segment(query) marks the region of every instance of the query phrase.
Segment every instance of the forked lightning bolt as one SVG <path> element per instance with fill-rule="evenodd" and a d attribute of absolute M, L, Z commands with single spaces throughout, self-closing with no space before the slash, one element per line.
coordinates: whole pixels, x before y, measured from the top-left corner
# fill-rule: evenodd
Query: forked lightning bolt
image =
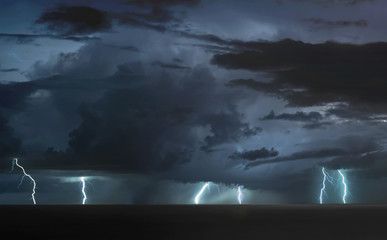
<path fill-rule="evenodd" d="M 333 179 L 326 171 L 324 167 L 322 169 L 323 176 L 324 176 L 322 185 L 323 185 L 320 191 L 320 204 L 324 203 L 323 202 L 323 194 L 327 192 L 325 192 L 326 185 L 327 184 L 325 184 L 328 179 L 328 183 L 329 182 L 333 184 Z"/>
<path fill-rule="evenodd" d="M 320 204 L 324 203 L 323 202 L 323 195 L 325 192 L 326 184 L 325 184 L 327 180 L 331 183 L 334 184 L 333 178 L 327 173 L 324 167 L 322 169 L 323 176 L 324 176 L 321 190 L 320 191 Z M 344 188 L 342 199 L 343 203 L 346 204 L 347 186 L 346 182 L 345 177 L 341 171 L 342 170 L 338 170 L 339 175 L 340 174 Z"/>
<path fill-rule="evenodd" d="M 15 169 L 14 168 L 15 165 L 21 169 L 24 175 L 23 176 L 20 183 L 19 182 L 19 187 L 20 187 L 23 181 L 26 176 L 31 179 L 31 180 L 33 183 L 33 188 L 31 196 L 32 198 L 33 203 L 36 204 L 35 198 L 34 194 L 35 195 L 36 184 L 35 180 L 30 176 L 32 175 L 27 174 L 25 170 L 22 166 L 18 164 L 18 160 L 19 159 L 15 158 L 14 157 L 12 167 L 10 172 L 11 172 Z"/>
<path fill-rule="evenodd" d="M 242 198 L 243 194 L 242 196 L 241 186 L 238 186 L 238 200 L 239 204 L 242 204 Z"/>
<path fill-rule="evenodd" d="M 80 179 L 82 183 L 82 191 L 83 197 L 82 204 L 84 205 L 86 201 L 87 197 L 85 191 L 85 177 L 80 177 Z"/>
<path fill-rule="evenodd" d="M 344 190 L 342 199 L 344 204 L 346 204 L 347 187 L 347 185 L 345 181 L 345 178 L 342 172 L 340 171 L 342 170 L 338 170 L 338 171 L 342 178 L 342 183 L 344 187 Z"/>
<path fill-rule="evenodd" d="M 199 192 L 196 196 L 194 200 L 195 202 L 195 204 L 199 204 L 199 202 L 203 193 L 205 190 L 205 189 L 209 187 L 209 182 L 205 183 Z"/>

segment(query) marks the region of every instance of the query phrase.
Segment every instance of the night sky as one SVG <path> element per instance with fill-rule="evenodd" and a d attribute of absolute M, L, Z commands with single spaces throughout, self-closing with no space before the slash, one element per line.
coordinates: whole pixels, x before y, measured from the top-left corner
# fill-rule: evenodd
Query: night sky
<path fill-rule="evenodd" d="M 31 204 L 31 184 L 27 177 L 18 189 L 23 173 L 16 167 L 11 174 L 12 158 L 17 157 L 19 162 L 36 181 L 36 200 L 38 204 L 82 204 L 81 177 L 86 177 L 87 204 L 193 204 L 195 195 L 207 181 L 211 183 L 200 202 L 207 204 L 237 204 L 237 186 L 243 186 L 243 204 L 291 204 L 295 203 L 318 204 L 323 179 L 322 168 L 333 178 L 333 184 L 327 182 L 324 203 L 341 203 L 343 188 L 338 170 L 345 175 L 348 188 L 347 203 L 387 204 L 387 2 L 382 0 L 146 0 L 67 0 L 1 0 L 0 5 L 0 204 Z"/>

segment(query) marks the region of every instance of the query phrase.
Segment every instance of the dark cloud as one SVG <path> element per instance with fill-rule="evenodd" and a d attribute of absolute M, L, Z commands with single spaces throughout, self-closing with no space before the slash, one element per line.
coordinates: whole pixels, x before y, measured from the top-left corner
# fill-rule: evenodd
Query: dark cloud
<path fill-rule="evenodd" d="M 35 21 L 36 24 L 42 26 L 47 30 L 51 32 L 54 32 L 60 35 L 69 36 L 89 34 L 111 30 L 113 26 L 113 21 L 117 21 L 120 25 L 127 25 L 135 27 L 146 28 L 163 32 L 168 30 L 168 27 L 164 24 L 171 22 L 180 22 L 181 20 L 171 9 L 167 8 L 172 5 L 186 5 L 191 6 L 198 3 L 198 1 L 128 1 L 123 4 L 134 5 L 143 8 L 142 11 L 123 11 L 119 12 L 107 11 L 88 6 L 72 6 L 65 4 L 57 4 L 54 8 L 48 9 Z"/>
<path fill-rule="evenodd" d="M 387 155 L 386 152 L 377 151 L 375 152 L 366 153 L 360 154 L 354 154 L 356 153 L 345 155 L 347 156 L 342 156 L 334 158 L 331 160 L 320 164 L 323 166 L 329 169 L 358 169 L 358 168 L 362 169 L 366 169 L 374 167 L 379 163 L 385 159 Z"/>
<path fill-rule="evenodd" d="M 370 120 L 374 120 L 372 109 L 365 107 L 359 107 L 355 106 L 349 107 L 348 105 L 344 104 L 339 104 L 333 107 L 332 107 L 325 111 L 325 115 L 328 116 L 334 116 L 345 119 Z"/>
<path fill-rule="evenodd" d="M 91 7 L 85 6 L 71 6 L 64 4 L 59 4 L 53 8 L 46 10 L 36 21 L 37 24 L 43 24 L 50 31 L 65 35 L 87 34 L 94 33 L 100 31 L 105 31 L 111 28 L 112 24 L 111 19 L 108 13 Z"/>
<path fill-rule="evenodd" d="M 379 167 L 383 169 L 384 148 L 374 143 L 384 141 L 384 128 L 382 124 L 370 124 L 364 122 L 382 120 L 386 100 L 385 67 L 387 48 L 384 43 L 357 45 L 334 43 L 310 44 L 289 39 L 276 42 L 235 40 L 240 39 L 257 39 L 262 36 L 272 39 L 278 39 L 289 34 L 313 42 L 332 37 L 337 31 L 329 31 L 329 35 L 321 37 L 321 33 L 305 31 L 305 24 L 323 28 L 337 28 L 347 35 L 360 30 L 374 35 L 372 28 L 365 28 L 367 22 L 346 19 L 375 19 L 363 14 L 350 18 L 345 11 L 358 8 L 342 7 L 366 1 L 318 1 L 339 3 L 339 8 L 322 18 L 314 10 L 322 10 L 321 6 L 305 3 L 299 5 L 284 23 L 278 15 L 284 11 L 270 1 L 259 2 L 262 11 L 270 10 L 271 15 L 254 14 L 254 9 L 243 12 L 243 18 L 229 18 L 225 14 L 231 10 L 236 17 L 240 15 L 238 11 L 259 5 L 233 1 L 222 4 L 222 11 L 216 1 L 185 14 L 186 7 L 197 6 L 198 0 L 134 1 L 97 2 L 89 6 L 58 5 L 43 12 L 35 23 L 36 30 L 45 30 L 44 34 L 0 34 L 6 45 L 14 42 L 27 44 L 42 38 L 81 41 L 96 39 L 87 35 L 97 33 L 104 41 L 89 41 L 74 53 L 76 45 L 67 42 L 55 49 L 62 54 L 39 57 L 26 53 L 19 65 L 7 64 L 8 68 L 1 72 L 13 72 L 17 68 L 24 72 L 28 64 L 26 76 L 31 82 L 0 85 L 0 108 L 11 115 L 9 124 L 3 124 L 8 131 L 0 132 L 1 146 L 7 143 L 5 157 L 14 154 L 18 155 L 21 149 L 38 152 L 22 158 L 31 171 L 59 169 L 69 170 L 78 176 L 86 170 L 106 174 L 110 171 L 121 171 L 126 175 L 141 175 L 146 182 L 151 178 L 180 180 L 182 192 L 188 192 L 189 200 L 198 187 L 185 182 L 212 181 L 217 183 L 245 185 L 247 195 L 253 192 L 265 194 L 269 191 L 270 198 L 284 202 L 304 202 L 311 196 L 311 203 L 316 201 L 315 187 L 321 183 L 321 173 L 308 168 L 321 169 L 318 164 L 329 169 L 350 169 L 354 171 L 374 171 Z M 166 194 L 150 183 L 138 193 L 129 187 L 125 188 L 135 203 L 150 202 L 171 194 L 173 186 Z M 43 53 L 50 49 L 52 41 L 45 43 L 46 39 L 39 42 Z M 325 106 L 307 109 L 299 108 L 283 110 L 284 101 L 294 107 Z M 106 189 L 115 182 L 124 183 L 115 176 L 106 182 Z M 213 56 L 211 63 L 223 69 L 207 68 L 208 60 Z M 358 132 L 344 141 L 340 136 Z M 234 153 L 236 146 L 247 150 Z M 247 71 L 225 71 L 224 69 L 242 69 Z M 235 190 L 230 188 L 229 194 L 234 198 Z M 23 146 L 14 141 L 23 138 Z M 251 141 L 265 143 L 258 147 Z M 354 119 L 363 121 L 344 121 L 342 119 Z M 247 172 L 239 167 L 246 164 Z M 6 160 L 2 163 L 8 167 L 10 162 Z M 257 121 L 257 116 L 267 121 Z M 127 196 L 117 191 L 123 199 Z M 183 22 L 186 15 L 190 22 Z M 80 4 L 92 4 L 85 0 Z"/>
<path fill-rule="evenodd" d="M 259 44 L 260 51 L 243 51 L 237 54 L 232 53 L 215 55 L 211 61 L 211 63 L 227 69 L 244 69 L 254 71 L 266 71 L 273 75 L 273 81 L 269 83 L 262 83 L 251 80 L 236 80 L 231 82 L 229 86 L 241 85 L 258 90 L 270 93 L 286 100 L 293 106 L 307 106 L 320 105 L 330 102 L 347 102 L 351 105 L 368 106 L 374 109 L 381 109 L 387 102 L 385 93 L 387 86 L 385 79 L 387 71 L 383 64 L 387 59 L 387 43 L 373 43 L 361 45 L 344 44 L 329 42 L 318 44 L 310 44 L 287 39 L 279 42 L 263 42 Z"/>
<path fill-rule="evenodd" d="M 197 4 L 198 1 L 187 0 L 185 1 L 128 1 L 123 4 L 135 5 L 141 7 L 152 7 L 148 13 L 136 12 L 110 12 L 98 9 L 88 6 L 72 6 L 65 4 L 57 4 L 54 8 L 48 9 L 35 21 L 36 24 L 44 26 L 49 31 L 68 36 L 82 34 L 80 35 L 110 30 L 113 24 L 113 20 L 118 20 L 119 24 L 148 28 L 158 31 L 167 31 L 166 27 L 158 24 L 167 23 L 173 21 L 179 21 L 172 11 L 165 7 L 167 6 L 176 5 L 186 5 L 191 6 Z"/>
<path fill-rule="evenodd" d="M 385 151 L 381 150 L 382 151 L 375 151 L 367 153 L 361 154 L 355 154 L 333 158 L 332 160 L 321 163 L 320 165 L 325 167 L 329 169 L 337 170 L 342 169 L 348 169 L 351 176 L 362 179 L 379 179 L 387 177 L 387 166 L 385 161 L 387 154 Z"/>
<path fill-rule="evenodd" d="M 20 44 L 30 44 L 39 39 L 48 38 L 50 39 L 67 40 L 79 42 L 82 42 L 94 40 L 99 40 L 101 39 L 97 37 L 79 36 L 68 36 L 60 35 L 40 34 L 18 34 L 4 33 L 0 33 L 0 39 L 3 39 L 7 41 L 11 41 Z"/>
<path fill-rule="evenodd" d="M 6 119 L 0 112 L 0 163 L 0 167 L 3 168 L 8 166 L 9 168 L 9 163 L 5 162 L 16 155 L 18 155 L 17 156 L 21 154 L 21 140 L 15 137 L 13 128 L 10 127 L 7 120 Z"/>
<path fill-rule="evenodd" d="M 205 139 L 206 144 L 202 148 L 202 150 L 207 151 L 212 151 L 214 147 L 223 143 L 229 143 L 234 141 L 238 141 L 240 138 L 253 136 L 257 134 L 263 130 L 257 127 L 253 128 L 250 128 L 248 123 L 244 123 L 240 120 L 242 116 L 235 110 L 237 109 L 232 108 L 232 113 L 230 114 L 226 113 L 212 114 L 204 116 L 202 120 L 203 124 L 210 124 L 212 136 L 207 136 Z"/>
<path fill-rule="evenodd" d="M 105 44 L 105 46 L 109 46 L 109 47 L 121 50 L 130 51 L 136 52 L 140 52 L 140 51 L 137 47 L 129 45 L 125 46 L 119 45 L 121 46 L 109 44 Z"/>
<path fill-rule="evenodd" d="M 233 48 L 231 43 L 230 45 L 231 47 L 223 46 L 219 46 L 211 44 L 180 44 L 176 43 L 176 45 L 181 46 L 190 46 L 199 47 L 206 50 L 206 52 L 214 53 L 215 54 L 219 54 L 233 52 L 237 52 L 239 51 L 234 48 Z"/>
<path fill-rule="evenodd" d="M 350 162 L 341 161 L 344 163 L 340 163 L 340 161 L 334 162 L 332 164 L 328 162 L 327 165 L 335 169 L 341 167 L 349 169 L 351 176 L 368 179 L 379 179 L 387 177 L 387 166 L 385 160 L 387 156 L 386 152 L 376 152 L 365 156 L 357 156 L 353 158 L 355 164 L 351 164 Z"/>
<path fill-rule="evenodd" d="M 21 82 L 23 83 L 18 83 L 0 84 L 0 108 L 16 110 L 16 109 L 20 110 L 24 108 L 26 104 L 26 98 L 32 93 L 36 90 L 34 83 L 28 82 Z"/>
<path fill-rule="evenodd" d="M 348 21 L 350 20 L 334 20 L 336 21 L 322 19 L 320 18 L 305 18 L 307 19 L 303 19 L 303 21 L 310 24 L 311 30 L 317 30 L 323 28 L 327 28 L 346 27 L 365 27 L 369 26 L 367 21 L 362 19 L 360 20 Z"/>
<path fill-rule="evenodd" d="M 373 2 L 376 0 L 339 0 L 339 2 L 342 2 L 348 5 L 355 5 L 359 3 L 369 2 Z"/>
<path fill-rule="evenodd" d="M 259 119 L 262 120 L 284 120 L 293 121 L 308 122 L 312 122 L 319 121 L 323 119 L 323 116 L 318 112 L 312 112 L 306 113 L 302 111 L 296 111 L 298 112 L 292 114 L 290 113 L 284 113 L 277 115 L 276 116 L 273 110 L 270 113 L 262 118 Z"/>
<path fill-rule="evenodd" d="M 147 21 L 152 22 L 160 23 L 174 21 L 179 21 L 179 19 L 175 17 L 172 11 L 167 8 L 172 6 L 181 5 L 191 7 L 196 5 L 201 1 L 197 0 L 168 0 L 164 1 L 150 0 L 130 0 L 125 2 L 125 4 L 134 5 L 141 7 L 151 7 L 151 11 L 147 14 L 132 13 L 134 16 Z"/>
<path fill-rule="evenodd" d="M 110 14 L 113 18 L 117 20 L 119 24 L 141 28 L 151 29 L 160 32 L 165 32 L 169 29 L 166 26 L 151 22 L 146 21 L 143 19 L 135 17 L 139 15 L 138 14 L 134 14 L 129 12 L 127 13 L 112 13 Z"/>
<path fill-rule="evenodd" d="M 178 58 L 173 58 L 173 61 L 178 63 L 182 63 L 184 61 L 182 59 Z"/>
<path fill-rule="evenodd" d="M 260 160 L 246 164 L 245 169 L 247 169 L 264 164 L 267 164 L 281 162 L 294 161 L 306 159 L 317 159 L 335 157 L 329 161 L 333 161 L 329 167 L 329 168 L 333 168 L 339 164 L 350 164 L 350 157 L 358 155 L 365 155 L 375 151 L 381 151 L 381 146 L 376 143 L 374 139 L 360 139 L 356 136 L 348 136 L 337 139 L 331 141 L 336 141 L 337 148 L 325 148 L 313 150 L 307 150 L 293 153 L 287 156 L 280 156 L 276 158 L 272 159 L 264 160 Z M 329 165 L 326 161 L 322 165 L 327 166 Z M 354 161 L 354 165 L 358 164 L 358 162 Z"/>
<path fill-rule="evenodd" d="M 65 4 L 60 4 L 55 7 L 47 10 L 34 22 L 39 26 L 43 26 L 48 31 L 56 33 L 60 36 L 64 36 L 68 38 L 76 38 L 80 35 L 90 34 L 98 32 L 105 32 L 111 30 L 113 26 L 113 21 L 117 21 L 119 24 L 142 28 L 147 28 L 162 32 L 167 30 L 167 27 L 153 23 L 166 22 L 172 19 L 171 13 L 167 11 L 154 9 L 148 14 L 142 14 L 134 12 L 110 12 L 101 10 L 87 6 L 72 6 Z"/>
<path fill-rule="evenodd" d="M 161 32 L 168 32 L 180 36 L 200 40 L 217 44 L 246 49 L 250 49 L 254 48 L 255 42 L 247 43 L 237 40 L 232 40 L 224 39 L 213 34 L 209 34 L 193 33 L 189 31 L 175 30 L 168 25 L 169 22 L 181 22 L 182 20 L 168 7 L 176 5 L 191 6 L 197 5 L 200 1 L 128 1 L 123 4 L 135 5 L 146 9 L 150 7 L 149 11 L 144 13 L 144 11 L 136 12 L 109 12 L 86 6 L 72 6 L 64 4 L 59 4 L 55 7 L 47 10 L 36 20 L 36 24 L 43 26 L 48 30 L 56 33 L 63 38 L 74 38 L 74 40 L 81 37 L 75 35 L 89 34 L 97 32 L 110 30 L 112 27 L 112 22 L 116 20 L 118 24 L 123 25 L 150 29 Z M 232 51 L 232 49 L 218 46 L 202 46 L 214 51 L 223 50 Z M 29 39 L 20 37 L 19 40 L 31 40 Z M 85 17 L 89 12 L 92 17 Z"/>
<path fill-rule="evenodd" d="M 333 122 L 314 122 L 310 123 L 307 123 L 302 126 L 303 128 L 312 130 L 313 129 L 324 129 L 325 127 L 333 124 Z"/>
<path fill-rule="evenodd" d="M 0 72 L 5 72 L 3 73 L 8 72 L 17 72 L 20 70 L 17 68 L 0 68 Z"/>
<path fill-rule="evenodd" d="M 322 105 L 320 101 L 324 103 L 323 98 L 329 96 L 325 95 L 318 95 L 320 96 L 310 94 L 306 91 L 300 91 L 294 90 L 288 85 L 285 86 L 278 82 L 262 82 L 251 79 L 234 79 L 225 84 L 226 86 L 231 87 L 244 87 L 258 91 L 264 93 L 269 96 L 289 100 L 287 106 L 296 107 L 304 107 L 316 105 Z"/>
<path fill-rule="evenodd" d="M 280 95 L 281 91 L 277 85 L 272 83 L 268 83 L 256 81 L 252 79 L 235 79 L 226 83 L 226 86 L 233 87 L 238 87 L 242 86 L 253 89 L 257 91 L 260 91 L 268 93 L 275 95 L 275 96 Z"/>
<path fill-rule="evenodd" d="M 178 65 L 177 64 L 165 63 L 159 61 L 155 61 L 151 64 L 159 66 L 163 68 L 171 69 L 184 70 L 191 69 L 190 67 Z"/>
<path fill-rule="evenodd" d="M 65 4 L 57 4 L 54 8 L 48 9 L 34 22 L 38 25 L 42 26 L 48 31 L 56 33 L 60 36 L 70 38 L 80 38 L 76 35 L 81 35 L 90 34 L 98 32 L 105 32 L 111 30 L 113 26 L 113 21 L 117 21 L 120 25 L 127 25 L 135 27 L 146 28 L 152 29 L 158 31 L 166 31 L 167 27 L 157 24 L 170 21 L 174 19 L 171 12 L 165 9 L 158 7 L 152 8 L 151 12 L 146 14 L 134 12 L 110 12 L 87 6 L 72 6 Z"/>
<path fill-rule="evenodd" d="M 130 0 L 125 2 L 128 4 L 132 4 L 140 6 L 144 6 L 149 5 L 156 6 L 175 5 L 183 5 L 181 4 L 193 5 L 197 4 L 201 1 L 199 0 L 165 0 L 161 1 L 157 0 Z"/>
<path fill-rule="evenodd" d="M 52 97 L 57 101 L 57 106 L 63 108 L 67 113 L 77 102 L 77 98 L 94 92 L 101 96 L 87 104 L 83 104 L 79 111 L 82 123 L 70 132 L 67 150 L 61 151 L 49 147 L 44 158 L 32 160 L 36 168 L 71 169 L 86 169 L 121 171 L 141 173 L 152 172 L 162 172 L 176 168 L 190 161 L 194 152 L 214 152 L 219 145 L 235 142 L 257 134 L 262 130 L 243 122 L 243 117 L 233 105 L 234 96 L 224 93 L 214 95 L 215 81 L 207 69 L 199 68 L 191 69 L 179 82 L 166 73 L 151 80 L 147 77 L 137 73 L 141 72 L 141 64 L 127 64 L 118 66 L 116 74 L 105 78 L 96 78 L 85 79 L 69 76 L 56 76 L 32 81 L 37 88 L 49 90 Z M 197 134 L 198 128 L 208 132 L 199 139 Z"/>
<path fill-rule="evenodd" d="M 338 148 L 326 148 L 328 149 L 310 150 L 298 152 L 297 152 L 287 156 L 279 157 L 273 159 L 267 160 L 262 160 L 246 164 L 245 169 L 248 169 L 252 167 L 258 166 L 263 164 L 267 164 L 281 162 L 292 161 L 305 159 L 314 158 L 320 158 L 331 157 L 346 154 L 348 153 L 348 151 Z"/>
<path fill-rule="evenodd" d="M 0 72 L 4 73 L 15 72 L 19 72 L 19 69 L 17 68 L 2 68 L 0 64 Z"/>
<path fill-rule="evenodd" d="M 178 36 L 186 37 L 187 38 L 194 39 L 215 44 L 221 45 L 221 46 L 201 44 L 197 44 L 195 45 L 212 51 L 222 52 L 220 53 L 229 52 L 239 52 L 242 50 L 249 50 L 260 51 L 259 47 L 262 42 L 258 41 L 247 42 L 239 40 L 223 38 L 214 34 L 205 34 L 194 32 L 188 31 L 184 31 L 170 30 L 170 32 Z"/>
<path fill-rule="evenodd" d="M 278 151 L 273 148 L 272 147 L 269 151 L 267 148 L 263 147 L 260 149 L 253 150 L 240 152 L 235 152 L 229 156 L 229 158 L 234 159 L 243 159 L 251 161 L 254 160 L 264 158 L 274 157 L 278 155 L 279 153 Z"/>
<path fill-rule="evenodd" d="M 376 0 L 293 0 L 291 1 L 298 2 L 314 2 L 320 4 L 326 4 L 324 5 L 331 4 L 329 5 L 338 3 L 343 4 L 349 6 L 353 6 L 360 3 L 370 2 L 374 2 Z"/>
<path fill-rule="evenodd" d="M 132 17 L 144 20 L 148 22 L 159 23 L 164 23 L 172 21 L 177 21 L 177 18 L 175 18 L 172 12 L 168 10 L 158 6 L 154 6 L 151 11 L 147 14 L 131 13 Z"/>

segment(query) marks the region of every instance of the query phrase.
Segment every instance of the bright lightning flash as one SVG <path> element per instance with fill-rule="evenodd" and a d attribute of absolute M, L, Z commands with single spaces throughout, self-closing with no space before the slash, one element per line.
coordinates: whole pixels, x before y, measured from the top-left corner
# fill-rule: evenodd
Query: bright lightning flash
<path fill-rule="evenodd" d="M 241 186 L 238 186 L 238 200 L 239 204 L 242 204 L 242 197 L 243 195 L 241 190 Z"/>
<path fill-rule="evenodd" d="M 342 183 L 344 186 L 344 190 L 342 200 L 343 198 L 343 203 L 346 204 L 347 187 L 347 185 L 345 181 L 345 178 L 342 172 L 340 171 L 342 170 L 338 170 L 338 171 L 342 178 Z"/>
<path fill-rule="evenodd" d="M 195 202 L 195 204 L 199 204 L 199 202 L 203 193 L 205 189 L 209 187 L 209 182 L 205 183 L 204 185 L 196 196 L 194 200 Z"/>
<path fill-rule="evenodd" d="M 83 199 L 82 204 L 84 205 L 86 201 L 87 197 L 85 191 L 85 177 L 80 177 L 80 179 L 82 183 L 82 189 Z"/>
<path fill-rule="evenodd" d="M 27 174 L 25 170 L 22 166 L 18 164 L 18 159 L 16 158 L 14 158 L 13 161 L 11 172 L 15 169 L 14 168 L 15 165 L 21 169 L 24 175 L 23 176 L 19 185 L 19 188 L 22 183 L 24 179 L 24 177 L 26 177 L 30 178 L 33 183 L 33 188 L 31 196 L 32 198 L 33 203 L 36 204 L 35 198 L 34 196 L 35 194 L 36 184 L 35 180 L 30 176 L 32 175 Z"/>
<path fill-rule="evenodd" d="M 323 193 L 325 193 L 326 184 L 325 186 L 326 179 L 327 177 L 326 178 L 325 168 L 323 166 L 322 170 L 323 176 L 324 174 L 323 182 L 323 186 L 320 191 L 320 203 L 321 205 L 323 201 L 322 196 L 323 198 Z"/>
<path fill-rule="evenodd" d="M 323 166 L 322 171 L 322 172 L 324 176 L 321 190 L 320 191 L 320 204 L 324 203 L 323 202 L 323 196 L 324 192 L 326 194 L 325 190 L 326 186 L 326 181 L 331 182 L 329 183 L 334 184 L 334 180 L 333 179 L 328 173 Z"/>
<path fill-rule="evenodd" d="M 323 186 L 320 191 L 320 204 L 324 203 L 323 202 L 323 193 L 325 193 L 325 189 L 326 187 L 325 183 L 327 179 L 327 175 L 324 166 L 322 169 L 323 176 L 324 174 L 323 183 L 322 182 Z"/>

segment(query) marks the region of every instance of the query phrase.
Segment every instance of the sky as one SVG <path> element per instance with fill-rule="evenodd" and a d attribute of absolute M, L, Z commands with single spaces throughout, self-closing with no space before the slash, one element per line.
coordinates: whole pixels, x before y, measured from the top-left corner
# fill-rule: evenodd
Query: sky
<path fill-rule="evenodd" d="M 2 0 L 0 4 L 0 204 L 31 204 L 32 182 L 26 177 L 19 187 L 23 174 L 19 167 L 10 172 L 14 157 L 35 180 L 37 185 L 35 197 L 38 204 L 82 204 L 81 177 L 86 177 L 87 204 L 194 204 L 194 199 L 205 183 L 210 182 L 209 188 L 204 191 L 200 204 L 238 204 L 238 186 L 242 186 L 243 204 L 319 204 L 324 177 L 322 167 L 331 176 L 322 195 L 323 203 L 342 203 L 344 188 L 339 170 L 345 175 L 347 187 L 346 203 L 383 204 L 387 202 L 387 83 L 387 31 L 386 2 L 381 0 L 167 0 L 80 0 L 55 1 L 43 0 Z"/>

